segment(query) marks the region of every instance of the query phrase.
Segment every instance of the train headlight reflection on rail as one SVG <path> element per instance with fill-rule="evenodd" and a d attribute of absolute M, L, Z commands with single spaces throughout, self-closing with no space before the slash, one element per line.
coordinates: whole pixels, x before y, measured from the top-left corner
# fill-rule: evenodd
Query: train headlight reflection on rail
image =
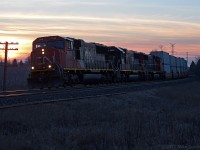
<path fill-rule="evenodd" d="M 33 65 L 31 68 L 33 71 L 35 69 Z"/>

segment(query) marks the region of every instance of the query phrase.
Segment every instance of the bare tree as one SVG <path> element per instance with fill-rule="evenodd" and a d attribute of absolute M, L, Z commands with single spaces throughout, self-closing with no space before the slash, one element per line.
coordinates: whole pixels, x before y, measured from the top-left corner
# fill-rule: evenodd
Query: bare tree
<path fill-rule="evenodd" d="M 15 68 L 17 65 L 17 60 L 15 58 L 12 62 L 12 64 Z"/>

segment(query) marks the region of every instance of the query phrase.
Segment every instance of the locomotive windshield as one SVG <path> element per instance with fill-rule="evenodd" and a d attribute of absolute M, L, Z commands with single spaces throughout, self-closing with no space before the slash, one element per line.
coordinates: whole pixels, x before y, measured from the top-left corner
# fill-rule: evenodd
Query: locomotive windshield
<path fill-rule="evenodd" d="M 46 45 L 46 43 L 44 42 L 38 42 L 37 44 L 36 42 L 35 48 L 45 47 Z"/>
<path fill-rule="evenodd" d="M 39 42 L 35 44 L 35 48 L 42 48 L 47 46 L 50 47 L 64 49 L 64 41 L 47 41 L 49 42 L 41 41 L 43 42 Z"/>
<path fill-rule="evenodd" d="M 48 43 L 47 41 L 47 46 L 50 47 L 58 48 L 63 49 L 64 49 L 64 41 L 49 41 Z"/>

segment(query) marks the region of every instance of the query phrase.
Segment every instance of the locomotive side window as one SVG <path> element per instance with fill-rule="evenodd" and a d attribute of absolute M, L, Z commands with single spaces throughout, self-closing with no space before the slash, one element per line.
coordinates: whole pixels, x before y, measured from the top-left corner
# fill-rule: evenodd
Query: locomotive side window
<path fill-rule="evenodd" d="M 67 43 L 67 48 L 69 49 L 73 49 L 72 42 L 70 41 L 65 42 Z"/>
<path fill-rule="evenodd" d="M 36 42 L 35 48 L 45 47 L 46 45 L 46 43 L 44 42 L 38 42 L 37 44 Z"/>
<path fill-rule="evenodd" d="M 49 41 L 48 43 L 47 41 L 47 46 L 57 48 L 64 49 L 64 41 Z"/>

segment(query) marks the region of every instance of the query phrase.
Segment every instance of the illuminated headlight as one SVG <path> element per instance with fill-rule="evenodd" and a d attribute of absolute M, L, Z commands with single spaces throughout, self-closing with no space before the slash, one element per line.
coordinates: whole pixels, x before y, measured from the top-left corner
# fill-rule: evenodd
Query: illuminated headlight
<path fill-rule="evenodd" d="M 44 55 L 44 47 L 42 50 L 42 55 Z"/>
<path fill-rule="evenodd" d="M 35 69 L 33 65 L 31 68 L 33 71 Z"/>
<path fill-rule="evenodd" d="M 51 68 L 53 66 L 49 65 L 48 68 Z"/>

